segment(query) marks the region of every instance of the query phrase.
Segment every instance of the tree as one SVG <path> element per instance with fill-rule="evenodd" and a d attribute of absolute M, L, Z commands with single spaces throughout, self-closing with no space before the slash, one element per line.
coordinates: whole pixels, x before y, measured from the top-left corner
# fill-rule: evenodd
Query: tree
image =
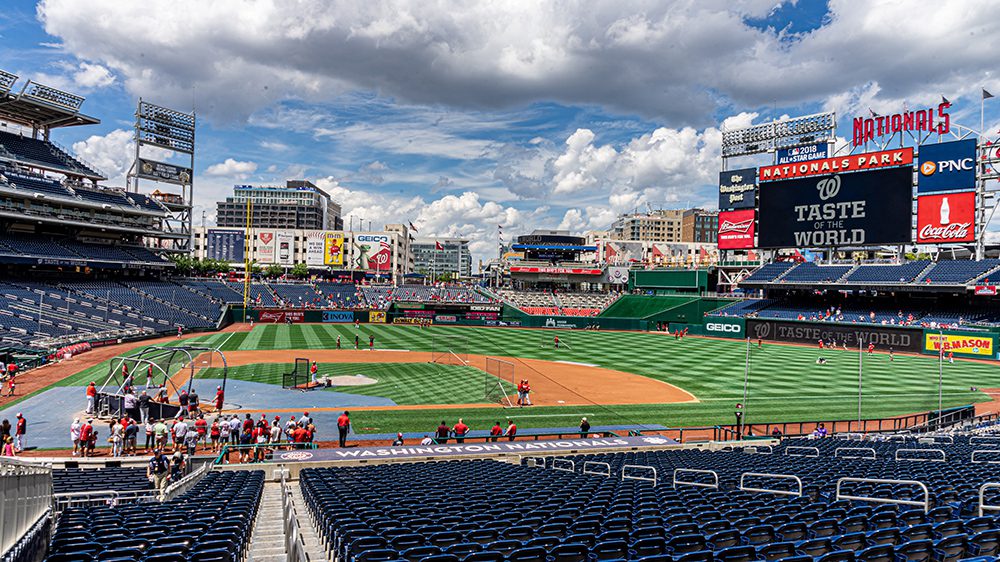
<path fill-rule="evenodd" d="M 265 275 L 270 278 L 277 278 L 283 275 L 285 271 L 283 266 L 276 264 L 269 264 L 264 270 Z"/>
<path fill-rule="evenodd" d="M 190 255 L 181 253 L 167 255 L 169 260 L 173 262 L 177 273 L 181 275 L 190 275 L 193 270 L 196 261 Z"/>
<path fill-rule="evenodd" d="M 306 278 L 309 274 L 309 270 L 307 265 L 303 262 L 299 262 L 292 267 L 290 271 L 291 275 L 298 278 Z"/>

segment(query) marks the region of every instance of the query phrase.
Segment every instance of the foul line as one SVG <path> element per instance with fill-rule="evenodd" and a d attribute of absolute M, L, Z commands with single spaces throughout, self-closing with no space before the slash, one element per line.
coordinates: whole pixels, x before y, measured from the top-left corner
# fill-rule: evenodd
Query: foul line
<path fill-rule="evenodd" d="M 588 416 L 594 416 L 595 414 L 586 412 L 582 413 L 578 412 L 572 412 L 574 413 L 554 414 L 545 414 L 523 415 L 512 415 L 509 417 L 517 417 L 518 419 L 527 418 L 535 418 L 558 417 L 565 417 Z"/>
<path fill-rule="evenodd" d="M 578 362 L 562 360 L 557 360 L 553 362 L 572 365 L 590 367 L 595 368 L 599 367 L 598 365 L 589 363 Z"/>
<path fill-rule="evenodd" d="M 793 400 L 807 401 L 816 400 L 843 399 L 856 399 L 858 394 L 844 395 L 810 396 L 760 397 L 754 398 L 751 393 L 750 399 L 754 401 Z M 863 394 L 863 398 L 867 399 L 880 398 L 909 397 L 924 397 L 931 396 L 936 397 L 936 392 L 930 393 L 911 393 L 887 394 L 883 393 L 877 394 Z M 701 402 L 720 401 L 731 401 L 740 397 L 735 396 L 726 398 L 702 398 Z M 943 392 L 941 396 L 966 396 L 969 392 Z"/>

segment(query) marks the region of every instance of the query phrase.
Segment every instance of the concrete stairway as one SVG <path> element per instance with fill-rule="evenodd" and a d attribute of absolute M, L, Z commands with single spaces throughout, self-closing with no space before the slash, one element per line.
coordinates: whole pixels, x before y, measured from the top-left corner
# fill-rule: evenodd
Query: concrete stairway
<path fill-rule="evenodd" d="M 249 562 L 285 562 L 287 558 L 283 523 L 281 515 L 282 511 L 281 483 L 268 482 L 265 483 L 260 505 L 251 537 L 251 543 L 248 558 Z"/>
<path fill-rule="evenodd" d="M 310 562 L 316 562 L 326 560 L 325 552 L 323 544 L 316 530 L 315 524 L 301 495 L 301 490 L 296 482 L 290 485 L 292 504 L 297 517 L 300 534 L 303 540 L 306 554 Z"/>

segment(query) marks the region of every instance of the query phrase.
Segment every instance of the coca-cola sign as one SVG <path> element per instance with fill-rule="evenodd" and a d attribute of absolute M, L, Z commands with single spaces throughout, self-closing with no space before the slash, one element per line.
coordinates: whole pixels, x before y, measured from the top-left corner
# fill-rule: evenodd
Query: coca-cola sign
<path fill-rule="evenodd" d="M 937 195 L 918 196 L 917 244 L 935 244 L 971 242 L 975 240 L 975 192 L 962 192 Z"/>

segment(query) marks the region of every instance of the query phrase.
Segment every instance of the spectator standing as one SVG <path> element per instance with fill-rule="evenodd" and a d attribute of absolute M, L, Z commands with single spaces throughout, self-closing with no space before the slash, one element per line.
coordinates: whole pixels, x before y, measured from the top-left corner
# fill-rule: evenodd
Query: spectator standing
<path fill-rule="evenodd" d="M 7 396 L 10 397 L 14 396 L 16 387 L 16 382 L 14 376 L 10 376 L 7 382 L 8 386 L 8 391 Z"/>
<path fill-rule="evenodd" d="M 189 405 L 189 411 L 193 413 L 198 411 L 200 403 L 198 394 L 194 388 L 192 388 L 188 395 Z"/>
<path fill-rule="evenodd" d="M 496 421 L 494 426 L 491 428 L 490 433 L 491 438 L 490 439 L 491 442 L 496 442 L 499 436 L 502 436 L 503 430 L 499 421 Z"/>
<path fill-rule="evenodd" d="M 240 445 L 240 435 L 241 423 L 237 415 L 233 414 L 229 420 L 230 432 L 229 430 L 230 442 L 233 445 Z"/>
<path fill-rule="evenodd" d="M 201 442 L 207 446 L 207 442 L 208 424 L 203 415 L 199 414 L 197 419 L 194 423 L 195 428 L 197 435 L 197 440 Z"/>
<path fill-rule="evenodd" d="M 276 446 L 280 443 L 281 439 L 282 429 L 280 425 L 280 417 L 276 417 L 273 421 L 270 427 L 270 442 Z"/>
<path fill-rule="evenodd" d="M 209 437 L 211 444 L 211 449 L 213 453 L 218 453 L 219 449 L 219 443 L 221 432 L 219 419 L 215 418 L 212 423 L 209 429 Z"/>
<path fill-rule="evenodd" d="M 164 499 L 164 494 L 169 478 L 169 462 L 163 455 L 161 449 L 156 449 L 147 466 L 147 478 L 153 483 L 154 489 L 158 492 L 158 496 L 161 501 Z"/>
<path fill-rule="evenodd" d="M 197 430 L 188 430 L 184 436 L 183 444 L 188 456 L 194 456 L 196 453 L 197 445 L 200 439 L 199 434 Z"/>
<path fill-rule="evenodd" d="M 137 438 L 139 427 L 139 425 L 133 420 L 128 425 L 124 427 L 124 453 L 128 456 L 135 456 L 137 447 Z"/>
<path fill-rule="evenodd" d="M 181 451 L 175 451 L 172 456 L 171 461 L 170 474 L 170 478 L 175 481 L 181 479 L 184 475 L 186 464 L 185 459 Z"/>
<path fill-rule="evenodd" d="M 152 419 L 147 419 L 144 424 L 145 438 L 144 453 L 148 453 L 155 448 L 160 448 L 155 443 L 155 425 Z"/>
<path fill-rule="evenodd" d="M 155 447 L 158 449 L 165 449 L 167 445 L 169 429 L 163 419 L 158 419 L 153 426 L 153 431 L 155 442 Z"/>
<path fill-rule="evenodd" d="M 182 390 L 178 396 L 178 402 L 180 406 L 182 412 L 187 411 L 189 404 L 189 396 L 187 390 Z"/>
<path fill-rule="evenodd" d="M 117 420 L 113 419 L 109 422 L 109 442 L 111 446 L 111 457 L 117 457 L 121 456 L 123 435 L 122 432 L 122 427 Z"/>
<path fill-rule="evenodd" d="M 149 408 L 151 399 L 147 392 L 143 390 L 138 397 L 137 400 L 140 416 L 141 423 L 146 424 L 149 420 Z"/>
<path fill-rule="evenodd" d="M 299 420 L 299 423 L 305 426 L 311 423 L 312 423 L 312 421 L 308 411 L 305 411 Z"/>
<path fill-rule="evenodd" d="M 446 444 L 451 430 L 450 428 L 444 420 L 442 420 L 441 424 L 437 427 L 435 435 L 435 440 L 437 444 Z"/>
<path fill-rule="evenodd" d="M 185 443 L 184 441 L 185 437 L 189 430 L 188 426 L 184 419 L 183 414 L 174 424 L 172 428 L 174 447 L 174 453 L 179 452 Z"/>
<path fill-rule="evenodd" d="M 92 381 L 86 388 L 87 407 L 86 414 L 89 415 L 93 415 L 95 411 L 95 401 L 97 393 L 95 382 Z"/>
<path fill-rule="evenodd" d="M 588 438 L 591 426 L 586 417 L 583 417 L 580 424 L 580 438 Z"/>
<path fill-rule="evenodd" d="M 223 408 L 224 404 L 224 391 L 221 386 L 218 386 L 215 397 L 215 406 L 216 412 L 221 412 Z"/>
<path fill-rule="evenodd" d="M 134 394 L 130 388 L 125 395 L 123 400 L 123 404 L 124 410 L 123 414 L 129 416 L 134 414 L 137 409 L 138 405 L 138 400 L 135 394 Z"/>
<path fill-rule="evenodd" d="M 75 418 L 71 425 L 70 432 L 71 441 L 73 442 L 73 450 L 72 455 L 77 457 L 80 441 L 80 433 L 82 425 L 79 418 Z"/>
<path fill-rule="evenodd" d="M 421 445 L 426 446 L 431 445 L 434 443 L 430 436 L 429 436 L 425 434 L 423 438 L 420 443 Z"/>
<path fill-rule="evenodd" d="M 23 452 L 26 446 L 26 420 L 20 412 L 16 414 L 16 419 L 14 444 L 16 452 Z"/>
<path fill-rule="evenodd" d="M 402 446 L 404 443 L 403 438 L 403 434 L 401 433 L 397 433 L 396 439 L 392 442 L 391 446 Z"/>
<path fill-rule="evenodd" d="M 17 456 L 13 440 L 9 436 L 3 438 L 1 443 L 2 447 L 0 450 L 0 456 L 16 457 Z"/>
<path fill-rule="evenodd" d="M 342 415 L 338 417 L 337 425 L 338 425 L 339 445 L 342 449 L 346 447 L 346 440 L 350 430 L 351 424 L 348 411 L 344 411 Z"/>
<path fill-rule="evenodd" d="M 218 423 L 219 435 L 219 450 L 230 442 L 231 427 L 229 419 L 222 417 Z"/>
<path fill-rule="evenodd" d="M 516 436 L 517 430 L 517 426 L 513 420 L 508 420 L 508 425 L 505 431 L 504 430 L 504 435 L 507 436 L 509 441 L 514 441 Z"/>
<path fill-rule="evenodd" d="M 469 433 L 469 428 L 464 422 L 462 418 L 460 418 L 456 424 L 453 429 L 454 434 L 456 438 L 456 443 L 464 443 L 464 437 Z"/>
<path fill-rule="evenodd" d="M 81 426 L 80 431 L 80 453 L 81 457 L 86 458 L 89 456 L 91 439 L 94 439 L 94 433 L 91 419 L 87 419 Z"/>

